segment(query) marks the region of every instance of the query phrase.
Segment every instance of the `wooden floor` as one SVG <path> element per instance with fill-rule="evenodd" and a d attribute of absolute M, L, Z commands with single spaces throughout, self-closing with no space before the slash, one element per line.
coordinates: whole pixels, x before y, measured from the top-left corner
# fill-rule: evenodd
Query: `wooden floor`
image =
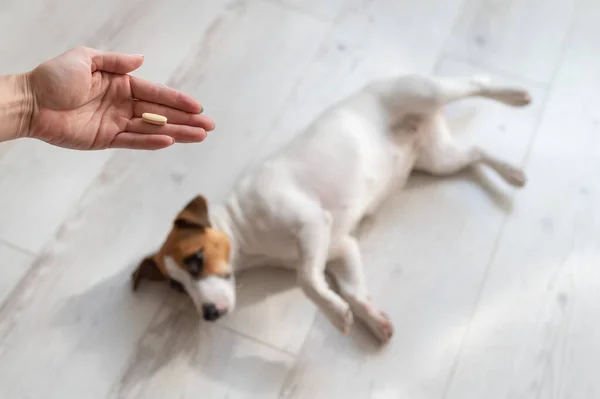
<path fill-rule="evenodd" d="M 28 140 L 0 145 L 0 399 L 186 398 L 598 399 L 600 392 L 597 365 L 600 355 L 600 6 L 599 0 L 109 0 L 87 2 L 72 0 L 3 0 L 0 9 L 0 72 L 4 74 L 24 71 L 72 46 L 81 45 L 146 54 L 146 63 L 136 74 L 175 86 L 198 97 L 218 127 L 203 144 L 178 146 L 155 153 L 116 151 L 88 153 L 66 151 Z M 373 297 L 395 322 L 396 333 L 390 346 L 380 349 L 361 327 L 346 338 L 337 332 L 294 285 L 293 276 L 280 271 L 259 271 L 240 279 L 238 312 L 213 326 L 200 322 L 190 303 L 170 290 L 148 284 L 134 295 L 130 289 L 129 275 L 140 258 L 160 244 L 176 211 L 195 194 L 202 193 L 214 201 L 224 198 L 239 174 L 291 138 L 323 108 L 375 77 L 404 72 L 434 73 L 452 76 L 479 73 L 530 89 L 535 103 L 519 110 L 482 100 L 468 100 L 447 109 L 455 131 L 463 142 L 475 142 L 525 168 L 530 181 L 524 190 L 514 191 L 486 172 L 439 180 L 418 175 L 361 229 L 361 244 Z"/>

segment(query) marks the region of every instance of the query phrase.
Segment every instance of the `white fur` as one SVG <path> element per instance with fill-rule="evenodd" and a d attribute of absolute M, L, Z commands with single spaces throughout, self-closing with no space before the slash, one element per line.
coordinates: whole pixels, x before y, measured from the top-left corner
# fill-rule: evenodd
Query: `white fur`
<path fill-rule="evenodd" d="M 310 125 L 305 132 L 243 179 L 225 203 L 211 212 L 212 223 L 231 237 L 233 246 L 233 267 L 238 270 L 264 264 L 294 268 L 297 272 L 298 282 L 306 294 L 341 331 L 347 332 L 355 316 L 364 321 L 381 341 L 387 342 L 392 334 L 392 326 L 386 315 L 376 309 L 369 299 L 363 275 L 363 265 L 357 241 L 351 234 L 364 216 L 374 211 L 391 190 L 402 187 L 413 168 L 439 175 L 447 175 L 476 164 L 484 164 L 493 169 L 512 185 L 524 185 L 524 175 L 520 170 L 477 148 L 458 146 L 450 136 L 441 109 L 446 103 L 472 96 L 486 97 L 514 106 L 529 104 L 529 96 L 524 90 L 493 86 L 484 78 L 452 79 L 407 76 L 373 83 L 327 110 Z M 334 259 L 341 260 L 329 269 L 341 289 L 335 293 L 326 282 L 324 274 L 327 262 Z M 196 287 L 198 300 L 207 294 L 200 292 L 214 287 Z"/>

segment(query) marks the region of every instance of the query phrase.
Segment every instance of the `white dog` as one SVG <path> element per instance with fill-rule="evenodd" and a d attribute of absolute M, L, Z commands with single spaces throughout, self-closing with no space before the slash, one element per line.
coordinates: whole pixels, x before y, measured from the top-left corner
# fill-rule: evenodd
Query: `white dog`
<path fill-rule="evenodd" d="M 244 178 L 223 205 L 209 209 L 204 197 L 198 196 L 180 212 L 166 241 L 160 251 L 144 260 L 134 274 L 134 288 L 142 278 L 170 280 L 174 287 L 186 291 L 205 320 L 215 320 L 233 310 L 235 303 L 235 286 L 233 273 L 260 265 L 282 266 L 296 270 L 298 283 L 305 293 L 340 331 L 347 333 L 355 317 L 361 319 L 381 342 L 388 342 L 393 332 L 391 321 L 370 300 L 363 273 L 363 263 L 357 241 L 352 234 L 362 218 L 376 210 L 391 190 L 403 187 L 413 168 L 436 175 L 450 175 L 471 165 L 482 164 L 493 169 L 511 185 L 521 187 L 526 183 L 523 172 L 479 148 L 458 146 L 451 137 L 441 110 L 445 104 L 468 97 L 486 97 L 513 106 L 523 106 L 530 103 L 530 96 L 522 89 L 494 86 L 484 78 L 449 79 L 413 76 L 374 82 L 327 110 L 285 148 Z M 339 294 L 326 283 L 326 267 L 331 260 L 340 260 L 327 269 L 337 283 Z"/>

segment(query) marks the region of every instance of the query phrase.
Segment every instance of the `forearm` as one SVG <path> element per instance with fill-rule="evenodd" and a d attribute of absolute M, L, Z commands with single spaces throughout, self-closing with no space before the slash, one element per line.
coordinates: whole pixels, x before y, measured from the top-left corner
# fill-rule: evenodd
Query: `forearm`
<path fill-rule="evenodd" d="M 27 136 L 29 133 L 29 128 L 31 117 L 33 110 L 33 96 L 31 93 L 26 75 L 12 75 L 0 77 L 0 142 Z"/>

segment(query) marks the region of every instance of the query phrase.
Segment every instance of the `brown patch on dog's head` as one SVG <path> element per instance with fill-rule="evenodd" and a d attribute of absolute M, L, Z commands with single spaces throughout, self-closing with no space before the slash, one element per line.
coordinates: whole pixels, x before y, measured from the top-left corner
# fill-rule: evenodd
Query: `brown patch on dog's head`
<path fill-rule="evenodd" d="M 171 280 L 171 285 L 174 285 L 172 280 L 164 265 L 165 258 L 169 257 L 182 269 L 195 279 L 211 276 L 215 276 L 227 278 L 232 272 L 229 265 L 230 247 L 229 238 L 222 232 L 211 227 L 208 212 L 208 205 L 206 199 L 202 196 L 198 196 L 191 201 L 179 212 L 174 221 L 173 226 L 159 252 L 153 256 L 144 259 L 133 275 L 134 290 L 138 287 L 140 280 L 145 278 L 153 281 L 164 280 Z M 181 291 L 181 284 L 175 284 L 177 290 Z"/>
<path fill-rule="evenodd" d="M 161 252 L 163 256 L 167 256 L 174 260 L 177 265 L 189 273 L 194 279 L 198 279 L 212 275 L 222 277 L 227 277 L 231 272 L 228 266 L 230 245 L 229 240 L 225 234 L 217 230 L 211 228 L 207 228 L 201 231 L 187 228 L 182 229 L 176 226 L 172 230 L 170 239 L 169 239 Z"/>

